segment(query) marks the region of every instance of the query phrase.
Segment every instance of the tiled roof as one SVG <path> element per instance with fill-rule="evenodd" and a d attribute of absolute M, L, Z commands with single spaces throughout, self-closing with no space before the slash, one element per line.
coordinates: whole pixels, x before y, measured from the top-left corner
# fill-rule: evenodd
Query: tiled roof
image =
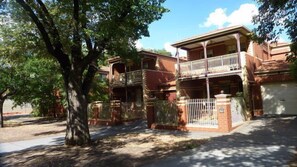
<path fill-rule="evenodd" d="M 261 66 L 257 68 L 256 73 L 272 72 L 283 71 L 288 71 L 289 69 L 289 63 L 287 61 L 283 60 L 270 60 L 266 61 L 263 61 Z"/>

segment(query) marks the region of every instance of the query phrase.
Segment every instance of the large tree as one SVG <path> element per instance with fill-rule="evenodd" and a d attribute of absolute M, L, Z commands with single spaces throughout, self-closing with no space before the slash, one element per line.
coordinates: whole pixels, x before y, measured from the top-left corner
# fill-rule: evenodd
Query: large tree
<path fill-rule="evenodd" d="M 160 19 L 163 13 L 167 11 L 161 4 L 166 0 L 71 0 L 46 1 L 38 0 L 16 0 L 16 4 L 10 1 L 12 17 L 15 22 L 31 22 L 36 26 L 26 30 L 30 33 L 35 35 L 44 42 L 44 45 L 49 54 L 56 59 L 60 66 L 65 86 L 67 102 L 67 127 L 65 140 L 65 144 L 70 145 L 82 145 L 90 143 L 90 136 L 87 121 L 87 96 L 90 90 L 93 78 L 97 70 L 97 60 L 107 52 L 111 55 L 128 55 L 136 52 L 134 44 L 136 40 L 144 36 L 149 36 L 148 25 L 154 21 Z"/>
<path fill-rule="evenodd" d="M 258 26 L 254 29 L 254 39 L 261 43 L 266 40 L 270 41 L 271 40 L 277 41 L 279 36 L 285 31 L 289 37 L 291 41 L 291 48 L 292 54 L 287 55 L 287 60 L 292 63 L 293 73 L 297 79 L 297 19 L 297 0 L 255 0 L 259 5 L 259 14 L 253 18 L 253 23 Z"/>

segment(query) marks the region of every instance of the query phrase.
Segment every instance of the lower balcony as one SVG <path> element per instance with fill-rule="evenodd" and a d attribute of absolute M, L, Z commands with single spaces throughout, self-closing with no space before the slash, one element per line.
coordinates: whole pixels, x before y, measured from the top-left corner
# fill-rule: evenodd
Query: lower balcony
<path fill-rule="evenodd" d="M 113 75 L 112 77 L 111 86 L 116 87 L 121 87 L 125 86 L 126 82 L 125 84 L 125 73 L 127 76 L 127 83 L 128 87 L 130 85 L 134 85 L 142 83 L 142 70 L 136 70 L 138 71 L 134 71 L 123 73 L 118 74 L 120 75 Z"/>
<path fill-rule="evenodd" d="M 231 54 L 230 54 L 219 56 L 208 58 L 208 73 L 219 73 L 228 72 L 236 70 L 239 70 L 238 55 L 237 53 L 233 53 Z M 199 59 L 201 60 L 197 60 L 181 63 L 180 64 L 180 73 L 181 77 L 191 77 L 195 76 L 199 77 L 201 75 L 205 75 L 206 71 L 205 66 L 205 59 Z"/>

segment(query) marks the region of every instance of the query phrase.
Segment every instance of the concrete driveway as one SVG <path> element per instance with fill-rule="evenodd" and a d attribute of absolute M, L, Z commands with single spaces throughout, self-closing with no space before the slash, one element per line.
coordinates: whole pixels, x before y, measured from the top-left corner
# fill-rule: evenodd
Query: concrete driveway
<path fill-rule="evenodd" d="M 175 155 L 149 165 L 148 166 L 152 167 L 156 166 L 160 167 L 184 166 L 256 166 L 290 166 L 288 165 L 295 157 L 295 161 L 297 161 L 296 153 L 297 143 L 297 120 L 296 116 L 286 117 L 264 117 L 251 121 L 247 122 L 230 134 L 212 138 L 210 142 L 198 148 L 181 153 Z"/>

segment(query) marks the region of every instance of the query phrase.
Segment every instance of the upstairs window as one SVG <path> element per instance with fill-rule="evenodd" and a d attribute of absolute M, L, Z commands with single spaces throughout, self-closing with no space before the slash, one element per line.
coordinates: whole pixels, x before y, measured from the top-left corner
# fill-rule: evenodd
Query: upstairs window
<path fill-rule="evenodd" d="M 237 49 L 236 45 L 231 45 L 227 46 L 227 53 L 229 54 L 238 52 L 237 51 L 236 47 Z"/>
<path fill-rule="evenodd" d="M 213 57 L 214 56 L 213 51 L 212 49 L 208 50 L 207 51 L 207 55 L 208 59 L 209 57 Z M 204 52 L 203 49 L 200 53 L 200 58 L 204 59 Z"/>
<path fill-rule="evenodd" d="M 149 63 L 147 62 L 143 62 L 143 69 L 148 69 L 149 67 Z"/>

